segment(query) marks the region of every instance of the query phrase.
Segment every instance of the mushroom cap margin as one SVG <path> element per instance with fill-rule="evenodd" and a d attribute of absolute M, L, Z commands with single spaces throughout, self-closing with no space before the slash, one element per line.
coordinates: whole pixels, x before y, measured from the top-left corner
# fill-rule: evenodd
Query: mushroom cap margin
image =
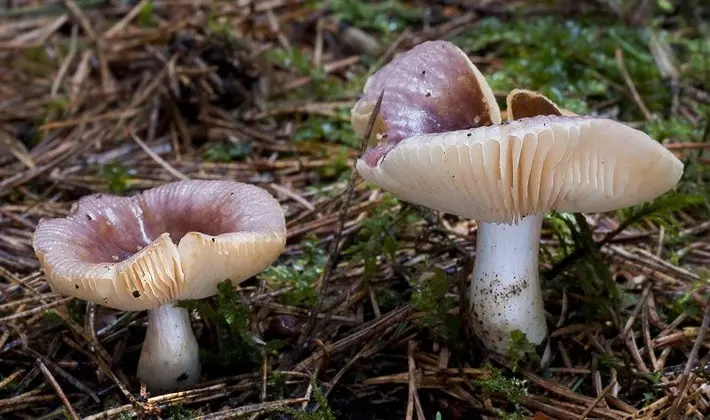
<path fill-rule="evenodd" d="M 154 308 L 166 303 L 184 299 L 197 299 L 216 294 L 218 283 L 227 279 L 236 284 L 258 273 L 276 259 L 285 248 L 286 230 L 283 209 L 273 196 L 259 187 L 238 182 L 191 180 L 165 184 L 130 197 L 121 197 L 99 194 L 83 197 L 74 204 L 66 218 L 41 219 L 33 237 L 33 244 L 37 258 L 53 291 L 120 310 L 134 311 Z M 146 238 L 152 224 L 171 218 L 171 214 L 156 214 L 155 208 L 183 201 L 187 209 L 208 205 L 213 196 L 231 199 L 237 190 L 241 193 L 233 203 L 240 219 L 239 225 L 220 233 L 212 235 L 196 231 L 182 232 L 177 245 L 168 231 L 153 232 L 154 239 Z M 145 244 L 136 252 L 121 261 L 95 261 L 98 246 L 87 245 L 87 237 L 76 234 L 89 231 L 80 223 L 90 223 L 104 221 L 110 227 L 101 226 L 98 232 L 88 232 L 97 235 L 105 234 L 126 242 L 120 245 L 125 249 L 128 245 L 122 232 L 131 232 L 134 237 L 143 235 Z M 211 202 L 212 208 L 202 222 L 210 224 L 210 212 L 224 210 Z M 123 229 L 115 227 L 122 219 L 128 219 Z M 184 191 L 194 191 L 194 196 L 184 196 Z"/>

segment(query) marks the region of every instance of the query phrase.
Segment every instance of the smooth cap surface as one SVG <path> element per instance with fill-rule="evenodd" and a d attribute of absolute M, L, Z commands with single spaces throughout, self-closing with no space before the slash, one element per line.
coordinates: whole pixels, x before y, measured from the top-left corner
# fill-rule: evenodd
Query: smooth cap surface
<path fill-rule="evenodd" d="M 53 291 L 121 310 L 146 310 L 177 300 L 203 298 L 217 293 L 216 284 L 228 279 L 236 284 L 258 273 L 274 261 L 285 248 L 286 232 L 283 209 L 267 191 L 252 185 L 228 181 L 189 180 L 166 184 L 130 197 L 121 197 L 99 194 L 84 197 L 74 204 L 68 217 L 41 220 L 34 234 L 33 247 Z"/>
<path fill-rule="evenodd" d="M 678 182 L 683 172 L 683 164 L 668 150 L 645 133 L 613 120 L 584 117 L 554 116 L 537 116 L 501 124 L 435 134 L 416 135 L 402 140 L 385 155 L 377 158 L 373 166 L 364 158 L 357 162 L 357 169 L 365 179 L 391 192 L 400 199 L 434 209 L 484 222 L 512 223 L 527 215 L 554 210 L 565 212 L 605 212 L 638 204 L 663 194 Z"/>
<path fill-rule="evenodd" d="M 354 132 L 364 137 L 367 124 L 381 91 L 385 90 L 380 112 L 376 119 L 372 135 L 368 140 L 376 151 L 369 155 L 382 155 L 401 140 L 416 134 L 437 133 L 462 128 L 469 128 L 501 122 L 501 114 L 492 91 L 484 77 L 464 52 L 452 43 L 445 41 L 426 41 L 398 56 L 371 76 L 366 82 L 362 96 L 351 111 L 351 120 Z"/>

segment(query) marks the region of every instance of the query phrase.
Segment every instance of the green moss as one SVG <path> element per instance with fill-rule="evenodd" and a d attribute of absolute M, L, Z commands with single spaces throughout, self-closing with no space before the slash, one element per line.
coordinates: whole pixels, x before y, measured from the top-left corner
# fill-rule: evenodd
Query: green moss
<path fill-rule="evenodd" d="M 228 279 L 218 285 L 218 294 L 215 302 L 206 299 L 198 300 L 181 301 L 178 306 L 197 311 L 211 326 L 216 333 L 217 348 L 200 347 L 201 361 L 206 365 L 214 368 L 237 372 L 249 371 L 259 366 L 262 358 L 272 350 L 267 342 L 265 346 L 254 335 L 250 329 L 251 311 L 241 300 L 234 287 Z"/>
<path fill-rule="evenodd" d="M 703 291 L 706 291 L 710 285 L 710 277 L 707 276 L 707 273 L 703 273 L 703 277 L 699 280 L 693 283 L 689 289 L 682 294 L 679 298 L 671 300 L 669 307 L 672 319 L 678 316 L 682 313 L 695 317 L 702 317 L 703 311 L 703 307 L 692 295 L 698 292 L 701 296 L 709 294 Z M 705 297 L 710 297 L 710 295 Z"/>
<path fill-rule="evenodd" d="M 459 334 L 461 326 L 459 316 L 447 313 L 457 306 L 458 298 L 454 295 L 448 293 L 450 281 L 446 273 L 439 268 L 431 267 L 423 270 L 409 282 L 412 289 L 411 303 L 421 314 L 420 322 L 429 329 L 449 347 L 455 349 L 460 349 L 464 346 Z"/>
<path fill-rule="evenodd" d="M 278 66 L 292 70 L 310 79 L 310 83 L 287 92 L 286 98 L 293 100 L 325 101 L 351 98 L 357 95 L 364 85 L 367 70 L 360 65 L 352 67 L 348 72 L 345 80 L 341 77 L 326 73 L 323 67 L 314 67 L 312 57 L 304 51 L 297 49 L 287 49 L 280 47 L 269 49 L 265 54 L 265 58 L 269 61 Z M 368 62 L 363 59 L 361 61 Z"/>
<path fill-rule="evenodd" d="M 338 181 L 346 181 L 349 177 L 351 168 L 348 163 L 349 151 L 349 147 L 344 146 L 340 147 L 338 152 L 335 156 L 332 163 L 327 165 L 322 166 L 317 169 L 319 175 L 324 178 L 330 179 L 334 178 Z M 329 196 L 334 196 L 340 191 L 332 188 Z"/>
<path fill-rule="evenodd" d="M 236 143 L 228 142 L 219 142 L 212 145 L 210 148 L 205 151 L 204 156 L 205 160 L 212 162 L 220 162 L 225 163 L 233 161 L 243 160 L 251 152 L 252 146 L 252 142 L 240 142 Z"/>
<path fill-rule="evenodd" d="M 572 232 L 569 224 L 570 218 L 574 218 L 572 214 L 552 211 L 545 216 L 545 227 L 550 228 L 558 241 L 558 243 L 554 248 L 555 255 L 551 255 L 550 263 L 555 264 L 570 253 L 574 244 L 572 238 Z M 543 251 L 549 251 L 546 247 Z M 545 253 L 544 255 L 549 255 Z"/>
<path fill-rule="evenodd" d="M 198 416 L 199 412 L 192 410 L 186 408 L 181 405 L 172 405 L 162 410 L 163 418 L 174 420 L 187 420 L 192 419 Z"/>
<path fill-rule="evenodd" d="M 147 1 L 141 8 L 138 15 L 137 20 L 138 26 L 146 28 L 147 27 L 153 27 L 153 10 L 154 8 L 153 1 Z"/>
<path fill-rule="evenodd" d="M 53 98 L 46 103 L 45 108 L 45 121 L 48 116 L 52 115 L 54 119 L 61 118 L 69 107 L 69 99 L 65 96 L 60 95 Z"/>
<path fill-rule="evenodd" d="M 369 34 L 373 35 L 384 44 L 388 43 L 394 36 L 406 28 L 418 24 L 421 20 L 421 12 L 415 7 L 399 0 L 374 1 L 352 0 L 331 0 L 326 2 L 328 7 L 341 22 L 352 24 Z"/>
<path fill-rule="evenodd" d="M 308 117 L 298 128 L 291 137 L 291 140 L 296 142 L 317 140 L 332 143 L 339 143 L 354 148 L 359 148 L 361 140 L 354 132 L 350 124 L 349 115 L 349 109 L 341 110 L 337 118 L 331 118 L 315 116 Z"/>
<path fill-rule="evenodd" d="M 513 371 L 517 370 L 519 363 L 526 361 L 539 361 L 539 357 L 537 353 L 537 346 L 528 340 L 526 334 L 521 331 L 516 329 L 510 333 L 510 347 L 508 353 L 508 361 L 510 364 Z"/>
<path fill-rule="evenodd" d="M 336 418 L 328 403 L 327 399 L 320 387 L 314 384 L 313 387 L 313 395 L 314 403 L 304 411 L 297 410 L 291 407 L 283 407 L 278 411 L 291 415 L 296 420 L 335 420 Z"/>
<path fill-rule="evenodd" d="M 513 377 L 504 376 L 502 372 L 489 364 L 483 367 L 490 370 L 490 376 L 486 379 L 481 379 L 473 380 L 473 385 L 479 387 L 483 390 L 491 393 L 500 394 L 510 403 L 516 406 L 521 403 L 528 393 L 526 385 L 526 381 Z"/>
<path fill-rule="evenodd" d="M 341 254 L 348 259 L 364 262 L 365 270 L 363 275 L 366 281 L 372 278 L 376 270 L 379 257 L 388 258 L 390 262 L 394 262 L 394 257 L 399 245 L 396 234 L 406 226 L 417 221 L 416 215 L 412 213 L 412 207 L 405 204 L 400 212 L 395 210 L 400 201 L 387 194 L 380 204 L 376 207 L 368 218 L 364 220 L 361 228 L 356 235 L 354 244 L 344 250 Z"/>
<path fill-rule="evenodd" d="M 327 254 L 317 237 L 309 236 L 301 242 L 302 254 L 294 258 L 289 258 L 286 262 L 284 257 L 282 262 L 270 266 L 259 275 L 260 279 L 266 281 L 267 285 L 274 290 L 289 287 L 294 289 L 279 296 L 283 304 L 295 306 L 310 307 L 316 302 L 317 292 L 313 286 L 323 273 L 327 259 Z"/>
<path fill-rule="evenodd" d="M 122 164 L 117 161 L 112 161 L 110 163 L 99 165 L 97 170 L 97 174 L 102 180 L 108 184 L 107 186 L 110 192 L 117 194 L 122 194 L 126 192 L 130 178 L 128 169 L 123 166 Z"/>
<path fill-rule="evenodd" d="M 670 93 L 653 60 L 647 45 L 652 35 L 650 31 L 642 31 L 612 22 L 584 20 L 561 20 L 554 17 L 543 17 L 534 19 L 518 19 L 506 22 L 496 18 L 487 18 L 480 21 L 469 30 L 452 38 L 453 42 L 473 54 L 491 54 L 502 62 L 495 71 L 486 74 L 492 87 L 496 90 L 508 91 L 518 87 L 539 90 L 563 107 L 578 113 L 589 113 L 588 99 L 593 98 L 601 100 L 616 98 L 627 94 L 625 85 L 617 64 L 615 53 L 617 47 L 622 50 L 626 67 L 649 108 L 653 111 L 667 110 L 670 103 Z M 639 119 L 641 115 L 632 100 L 620 102 L 620 118 L 626 120 Z"/>
<path fill-rule="evenodd" d="M 619 210 L 617 214 L 622 222 L 622 226 L 632 226 L 644 220 L 650 221 L 657 225 L 665 228 L 668 241 L 676 240 L 677 235 L 682 228 L 682 226 L 676 215 L 676 211 L 687 209 L 692 207 L 699 208 L 708 205 L 706 196 L 698 194 L 688 194 L 672 191 L 652 200 L 639 205 Z"/>

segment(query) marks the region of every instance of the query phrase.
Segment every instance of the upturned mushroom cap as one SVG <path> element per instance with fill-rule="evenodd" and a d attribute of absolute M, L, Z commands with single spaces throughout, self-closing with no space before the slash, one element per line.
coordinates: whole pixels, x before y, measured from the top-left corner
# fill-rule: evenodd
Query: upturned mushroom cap
<path fill-rule="evenodd" d="M 84 197 L 74 204 L 68 217 L 41 220 L 34 234 L 33 245 L 50 287 L 56 292 L 117 309 L 131 311 L 151 309 L 176 300 L 203 298 L 217 293 L 217 284 L 227 279 L 236 284 L 258 273 L 274 261 L 285 248 L 286 232 L 283 210 L 278 202 L 265 190 L 252 185 L 228 181 L 191 180 L 166 184 L 130 197 L 119 197 L 101 194 Z"/>
<path fill-rule="evenodd" d="M 527 215 L 554 210 L 566 212 L 605 212 L 638 204 L 656 197 L 673 187 L 683 174 L 683 164 L 667 149 L 644 133 L 614 120 L 583 117 L 553 116 L 539 116 L 497 125 L 434 134 L 416 135 L 402 140 L 385 155 L 369 160 L 365 157 L 357 162 L 357 170 L 367 180 L 391 192 L 400 199 L 434 209 L 484 222 L 512 223 Z"/>
<path fill-rule="evenodd" d="M 550 99 L 538 92 L 525 89 L 514 89 L 508 95 L 506 99 L 507 113 L 507 120 L 511 121 L 528 117 L 532 117 L 542 115 L 553 115 L 576 116 L 577 114 L 565 109 L 561 108 Z"/>
<path fill-rule="evenodd" d="M 363 95 L 351 111 L 351 120 L 354 131 L 364 137 L 368 122 L 381 91 L 385 89 L 381 107 L 368 141 L 381 156 L 402 139 L 418 134 L 446 132 L 456 129 L 477 127 L 501 122 L 501 113 L 491 89 L 484 77 L 463 51 L 453 44 L 445 41 L 429 41 L 420 44 L 401 54 L 368 78 L 364 87 Z"/>

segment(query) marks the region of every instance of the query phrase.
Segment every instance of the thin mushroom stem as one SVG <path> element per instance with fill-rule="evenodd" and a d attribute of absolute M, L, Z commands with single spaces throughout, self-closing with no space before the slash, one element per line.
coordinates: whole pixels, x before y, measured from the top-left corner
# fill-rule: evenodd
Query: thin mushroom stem
<path fill-rule="evenodd" d="M 201 371 L 198 344 L 192 329 L 187 309 L 174 306 L 174 304 L 166 304 L 148 311 L 148 325 L 138 364 L 137 375 L 140 380 L 144 382 L 151 392 L 160 392 L 169 391 L 193 385 L 198 381 Z"/>
<path fill-rule="evenodd" d="M 538 264 L 539 242 L 544 214 L 535 214 L 523 218 L 514 224 L 479 223 L 477 234 L 476 255 L 471 281 L 470 296 L 474 332 L 493 355 L 506 358 L 510 355 L 512 334 L 516 329 L 525 334 L 528 341 L 542 348 L 538 348 L 538 354 L 542 354 L 540 362 L 543 366 L 549 362 L 550 350 L 547 342 L 548 332 L 544 311 Z"/>

